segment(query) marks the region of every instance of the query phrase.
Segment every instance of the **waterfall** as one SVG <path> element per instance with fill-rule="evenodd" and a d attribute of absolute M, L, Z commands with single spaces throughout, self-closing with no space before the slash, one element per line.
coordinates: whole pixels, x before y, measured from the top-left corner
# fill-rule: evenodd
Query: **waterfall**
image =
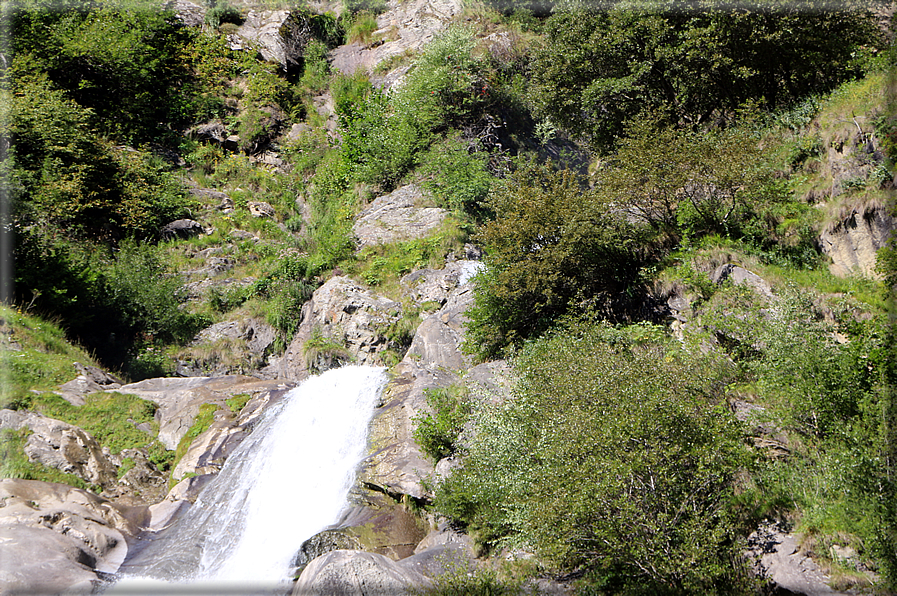
<path fill-rule="evenodd" d="M 294 557 L 303 541 L 336 521 L 345 506 L 356 468 L 365 453 L 368 425 L 377 397 L 386 380 L 384 369 L 348 365 L 308 379 L 265 412 L 263 419 L 227 460 L 219 475 L 204 488 L 194 505 L 164 535 L 150 544 L 127 567 L 126 575 L 172 582 L 236 587 L 243 594 L 251 586 L 257 592 L 284 586 Z M 136 592 L 140 582 L 132 579 L 120 582 L 106 594 Z"/>

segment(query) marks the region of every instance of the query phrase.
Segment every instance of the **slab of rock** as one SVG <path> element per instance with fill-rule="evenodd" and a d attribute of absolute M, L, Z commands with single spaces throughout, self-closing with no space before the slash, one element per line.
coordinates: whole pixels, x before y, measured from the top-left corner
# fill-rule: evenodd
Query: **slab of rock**
<path fill-rule="evenodd" d="M 23 449 L 30 460 L 79 477 L 89 483 L 108 488 L 117 485 L 117 469 L 94 437 L 79 427 L 32 412 L 24 412 L 8 410 L 0 410 L 0 429 L 13 429 L 27 428 L 32 431 Z"/>
<path fill-rule="evenodd" d="M 354 550 L 334 550 L 314 559 L 304 570 L 295 584 L 292 592 L 292 596 L 375 596 L 412 594 L 431 585 L 431 581 L 425 576 L 413 570 L 403 568 L 393 561 L 382 555 Z"/>
<path fill-rule="evenodd" d="M 346 74 L 352 74 L 360 69 L 367 70 L 371 74 L 379 63 L 394 56 L 417 52 L 450 24 L 456 15 L 461 12 L 463 5 L 459 0 L 413 0 L 407 1 L 391 0 L 388 4 L 388 10 L 377 17 L 378 30 L 374 32 L 373 36 L 382 38 L 382 43 L 369 47 L 357 43 L 340 46 L 331 53 L 332 67 Z M 401 77 L 387 77 L 393 85 L 401 83 Z"/>
<path fill-rule="evenodd" d="M 413 339 L 406 358 L 410 357 L 427 369 L 441 369 L 457 371 L 465 370 L 471 366 L 471 358 L 460 350 L 463 339 L 463 326 L 467 320 L 465 312 L 474 303 L 473 288 L 468 285 L 460 288 L 451 294 L 442 308 L 425 319 L 419 327 Z"/>
<path fill-rule="evenodd" d="M 425 237 L 441 225 L 449 212 L 443 208 L 415 206 L 426 199 L 421 188 L 414 183 L 397 189 L 391 193 L 378 197 L 364 210 L 356 218 L 353 228 L 359 249 L 370 246 Z"/>
<path fill-rule="evenodd" d="M 830 270 L 833 275 L 844 277 L 857 274 L 875 278 L 879 277 L 875 270 L 878 250 L 886 245 L 897 229 L 897 220 L 884 209 L 875 208 L 861 212 L 855 210 L 836 225 L 824 230 L 820 236 L 819 243 L 822 251 L 832 259 Z"/>
<path fill-rule="evenodd" d="M 435 302 L 441 306 L 445 304 L 450 294 L 461 285 L 466 284 L 478 272 L 485 266 L 477 260 L 458 260 L 447 263 L 443 269 L 421 269 L 408 274 L 401 279 L 402 285 L 411 299 L 420 304 L 428 302 Z"/>
<path fill-rule="evenodd" d="M 257 393 L 287 389 L 293 385 L 279 381 L 265 381 L 241 375 L 229 375 L 220 377 L 162 378 L 149 379 L 124 386 L 115 391 L 132 394 L 157 404 L 156 417 L 160 425 L 159 439 L 166 448 L 173 450 L 192 424 L 202 404 L 211 402 L 220 404 L 226 409 L 225 399 L 240 393 Z"/>
<path fill-rule="evenodd" d="M 245 437 L 250 433 L 253 426 L 269 404 L 278 401 L 292 386 L 283 386 L 274 390 L 269 389 L 259 392 L 235 415 L 226 409 L 217 412 L 214 422 L 190 444 L 185 454 L 172 471 L 171 477 L 176 480 L 180 480 L 190 473 L 199 476 L 218 473 L 227 458 Z"/>
<path fill-rule="evenodd" d="M 140 520 L 97 495 L 65 485 L 17 479 L 1 479 L 0 485 L 0 590 L 4 593 L 90 593 L 102 583 L 97 573 L 116 573 L 128 552 L 127 538 L 137 535 Z"/>
<path fill-rule="evenodd" d="M 385 334 L 389 328 L 401 315 L 401 304 L 375 294 L 345 276 L 337 276 L 332 278 L 314 292 L 311 298 L 302 308 L 300 325 L 280 364 L 281 377 L 297 381 L 302 380 L 309 375 L 309 364 L 306 358 L 305 343 L 316 333 L 320 332 L 323 337 L 345 348 L 352 362 L 359 365 L 383 365 L 381 352 L 390 346 Z"/>

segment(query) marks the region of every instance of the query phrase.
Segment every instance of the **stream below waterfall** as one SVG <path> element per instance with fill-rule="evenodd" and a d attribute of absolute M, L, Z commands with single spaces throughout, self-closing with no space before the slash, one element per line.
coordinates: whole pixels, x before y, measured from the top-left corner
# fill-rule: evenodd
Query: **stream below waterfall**
<path fill-rule="evenodd" d="M 292 560 L 305 540 L 337 521 L 345 507 L 358 464 L 365 455 L 368 425 L 376 402 L 387 378 L 383 368 L 347 366 L 308 379 L 268 409 L 252 432 L 228 458 L 220 473 L 203 489 L 195 503 L 171 526 L 155 537 L 123 566 L 122 579 L 105 594 L 213 593 L 262 594 L 283 594 L 289 587 Z"/>

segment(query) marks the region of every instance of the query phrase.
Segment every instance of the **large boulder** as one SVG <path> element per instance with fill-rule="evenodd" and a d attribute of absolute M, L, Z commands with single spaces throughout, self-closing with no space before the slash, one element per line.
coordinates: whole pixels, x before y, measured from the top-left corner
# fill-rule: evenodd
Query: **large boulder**
<path fill-rule="evenodd" d="M 337 276 L 332 278 L 315 291 L 311 298 L 302 308 L 300 325 L 280 364 L 280 373 L 283 378 L 297 381 L 306 378 L 314 367 L 320 370 L 327 367 L 326 362 L 320 360 L 326 349 L 320 350 L 314 347 L 316 343 L 329 345 L 337 357 L 332 359 L 335 366 L 341 361 L 350 361 L 359 365 L 383 365 L 381 353 L 390 346 L 386 334 L 390 326 L 401 317 L 401 304 L 375 294 L 345 276 Z"/>
<path fill-rule="evenodd" d="M 260 318 L 246 318 L 241 320 L 225 321 L 216 323 L 200 331 L 188 347 L 182 350 L 176 372 L 178 376 L 191 377 L 209 376 L 214 377 L 235 374 L 244 374 L 254 376 L 261 376 L 259 370 L 266 366 L 273 345 L 277 337 L 277 331 Z"/>
<path fill-rule="evenodd" d="M 822 251 L 832 259 L 830 266 L 831 273 L 838 276 L 861 275 L 869 277 L 878 277 L 875 271 L 878 250 L 886 245 L 897 229 L 897 219 L 882 208 L 873 208 L 864 210 L 854 210 L 834 224 L 826 228 L 820 235 L 819 242 Z"/>
<path fill-rule="evenodd" d="M 0 429 L 8 429 L 17 430 L 26 427 L 32 431 L 24 447 L 25 453 L 30 460 L 75 475 L 87 482 L 107 488 L 114 486 L 118 483 L 116 466 L 105 453 L 94 437 L 79 427 L 32 412 L 24 412 L 8 410 L 0 410 Z"/>
<path fill-rule="evenodd" d="M 57 393 L 67 401 L 73 405 L 79 406 L 85 404 L 85 397 L 91 393 L 117 389 L 123 384 L 122 380 L 98 368 L 75 362 L 73 364 L 80 374 L 73 380 L 61 385 Z"/>
<path fill-rule="evenodd" d="M 257 394 L 268 391 L 275 391 L 290 388 L 292 384 L 281 381 L 265 381 L 241 375 L 230 375 L 219 377 L 154 378 L 123 386 L 116 391 L 132 394 L 157 404 L 156 417 L 160 425 L 159 440 L 168 449 L 176 449 L 178 443 L 193 423 L 201 405 L 205 403 L 217 403 L 226 408 L 226 400 L 235 395 L 243 393 Z"/>
<path fill-rule="evenodd" d="M 306 45 L 313 35 L 312 22 L 308 15 L 287 10 L 262 11 L 250 10 L 241 26 L 228 38 L 232 49 L 242 49 L 257 48 L 264 59 L 280 65 L 283 70 L 289 70 L 300 64 Z"/>
<path fill-rule="evenodd" d="M 171 222 L 162 227 L 160 231 L 161 238 L 164 240 L 183 239 L 189 238 L 203 233 L 203 226 L 198 222 L 191 219 L 180 219 Z"/>
<path fill-rule="evenodd" d="M 0 487 L 0 594 L 92 593 L 102 582 L 100 575 L 116 573 L 128 553 L 127 539 L 136 535 L 142 518 L 133 517 L 133 512 L 121 509 L 105 499 L 91 493 L 64 485 L 17 479 L 1 479 Z"/>
<path fill-rule="evenodd" d="M 425 576 L 413 570 L 404 568 L 383 555 L 355 550 L 334 550 L 315 559 L 306 567 L 295 584 L 292 592 L 292 596 L 375 596 L 412 594 L 431 585 L 431 581 Z"/>
<path fill-rule="evenodd" d="M 400 188 L 390 193 L 377 198 L 357 216 L 353 228 L 359 249 L 364 247 L 426 237 L 440 226 L 449 213 L 441 208 L 421 206 L 427 199 L 419 185 L 412 184 Z"/>

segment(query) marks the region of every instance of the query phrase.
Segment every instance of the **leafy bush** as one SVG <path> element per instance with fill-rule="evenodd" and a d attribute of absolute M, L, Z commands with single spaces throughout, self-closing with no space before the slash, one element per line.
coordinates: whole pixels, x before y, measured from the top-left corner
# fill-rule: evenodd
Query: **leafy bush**
<path fill-rule="evenodd" d="M 640 233 L 624 219 L 615 215 L 608 200 L 582 186 L 576 176 L 568 171 L 552 171 L 549 165 L 520 168 L 495 192 L 488 204 L 496 218 L 481 227 L 474 239 L 484 247 L 486 270 L 478 276 L 475 305 L 468 311 L 466 349 L 484 358 L 495 355 L 508 346 L 539 335 L 570 310 L 596 310 L 612 316 L 626 298 L 626 292 L 638 278 L 638 271 L 645 259 Z"/>
<path fill-rule="evenodd" d="M 433 147 L 422 160 L 421 172 L 429 177 L 423 185 L 433 194 L 439 205 L 459 213 L 465 213 L 481 221 L 487 213 L 486 200 L 495 182 L 488 169 L 488 156 L 483 152 L 470 153 L 465 145 L 458 140 L 451 139 Z"/>
<path fill-rule="evenodd" d="M 515 366 L 522 376 L 514 396 L 498 406 L 485 406 L 475 415 L 465 463 L 437 488 L 436 509 L 467 526 L 486 546 L 519 545 L 532 550 L 559 571 L 584 573 L 583 587 L 597 593 L 682 594 L 733 594 L 745 588 L 740 568 L 738 538 L 748 532 L 733 504 L 737 475 L 751 460 L 738 424 L 719 395 L 732 373 L 723 361 L 689 355 L 672 345 L 611 346 L 604 342 L 602 329 L 581 325 L 543 338 L 525 347 Z"/>
<path fill-rule="evenodd" d="M 433 413 L 425 412 L 411 418 L 415 425 L 413 433 L 414 439 L 422 449 L 435 463 L 458 452 L 460 448 L 459 438 L 472 411 L 472 407 L 463 387 L 455 386 L 448 388 L 425 389 L 426 400 Z"/>

